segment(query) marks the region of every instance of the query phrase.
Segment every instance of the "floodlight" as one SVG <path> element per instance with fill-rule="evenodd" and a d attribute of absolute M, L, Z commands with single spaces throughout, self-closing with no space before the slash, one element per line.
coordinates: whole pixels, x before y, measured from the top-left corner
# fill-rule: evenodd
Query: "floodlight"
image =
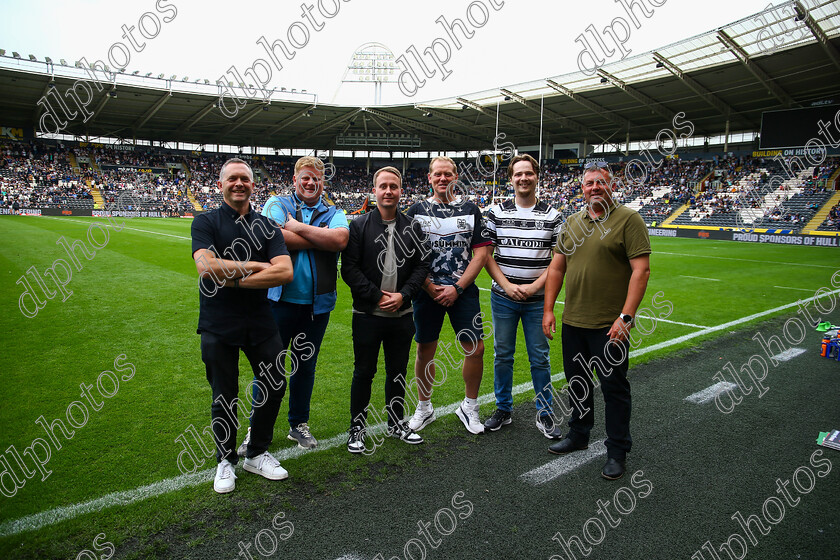
<path fill-rule="evenodd" d="M 28 55 L 31 62 L 32 61 L 37 61 L 37 59 L 34 55 L 30 54 Z"/>

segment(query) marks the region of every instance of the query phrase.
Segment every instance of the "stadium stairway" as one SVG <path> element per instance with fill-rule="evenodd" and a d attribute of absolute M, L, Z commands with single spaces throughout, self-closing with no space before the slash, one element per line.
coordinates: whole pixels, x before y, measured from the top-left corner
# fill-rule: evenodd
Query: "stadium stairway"
<path fill-rule="evenodd" d="M 689 208 L 689 204 L 687 203 L 680 207 L 663 221 L 659 225 L 659 227 L 666 227 L 670 226 L 672 222 Z"/>
<path fill-rule="evenodd" d="M 86 181 L 91 194 L 94 201 L 94 209 L 103 209 L 105 205 L 104 199 L 99 188 L 92 183 L 89 178 Z"/>
<path fill-rule="evenodd" d="M 79 164 L 72 150 L 68 150 L 68 158 L 71 168 L 76 175 L 80 175 L 80 169 Z"/>
<path fill-rule="evenodd" d="M 198 203 L 189 187 L 186 188 L 187 197 L 190 202 L 195 210 L 197 211 L 201 211 L 202 209 L 201 205 Z"/>
<path fill-rule="evenodd" d="M 801 233 L 806 234 L 816 231 L 828 215 L 828 214 L 832 207 L 840 202 L 840 191 L 835 191 L 833 195 L 829 199 L 814 215 L 810 221 L 802 228 Z"/>
<path fill-rule="evenodd" d="M 191 180 L 192 175 L 189 163 L 186 157 L 181 157 L 181 166 L 185 174 L 186 182 L 188 185 Z"/>

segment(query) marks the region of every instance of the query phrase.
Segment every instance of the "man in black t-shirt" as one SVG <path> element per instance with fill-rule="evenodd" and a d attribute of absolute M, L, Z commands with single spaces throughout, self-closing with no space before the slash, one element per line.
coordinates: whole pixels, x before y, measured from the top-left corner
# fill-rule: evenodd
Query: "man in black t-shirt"
<path fill-rule="evenodd" d="M 233 158 L 222 164 L 218 185 L 223 195 L 222 207 L 195 217 L 192 226 L 192 252 L 199 275 L 200 309 L 197 333 L 201 334 L 201 351 L 208 381 L 212 387 L 211 424 L 217 451 L 218 464 L 213 489 L 220 493 L 231 492 L 235 486 L 234 467 L 238 459 L 236 448 L 239 351 L 243 351 L 250 362 L 263 399 L 254 403 L 251 418 L 251 437 L 244 463 L 244 469 L 272 480 L 285 479 L 289 474 L 268 451 L 277 415 L 287 385 L 280 368 L 274 366 L 283 345 L 268 304 L 267 288 L 289 283 L 293 275 L 292 264 L 280 228 L 272 221 L 254 211 L 249 202 L 253 189 L 253 173 L 249 165 L 241 159 Z"/>

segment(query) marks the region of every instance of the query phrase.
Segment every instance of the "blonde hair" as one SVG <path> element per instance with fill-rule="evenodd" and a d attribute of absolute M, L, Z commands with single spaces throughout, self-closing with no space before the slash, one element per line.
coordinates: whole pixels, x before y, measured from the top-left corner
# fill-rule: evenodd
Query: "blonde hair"
<path fill-rule="evenodd" d="M 297 175 L 299 170 L 304 167 L 313 167 L 323 175 L 325 168 L 323 161 L 319 158 L 311 156 L 305 156 L 298 159 L 295 165 L 294 170 L 295 175 Z"/>
<path fill-rule="evenodd" d="M 454 160 L 446 156 L 437 156 L 432 158 L 429 165 L 429 173 L 432 174 L 432 168 L 433 164 L 437 161 L 443 161 L 447 162 L 452 165 L 454 171 L 457 175 L 457 166 L 454 161 Z"/>

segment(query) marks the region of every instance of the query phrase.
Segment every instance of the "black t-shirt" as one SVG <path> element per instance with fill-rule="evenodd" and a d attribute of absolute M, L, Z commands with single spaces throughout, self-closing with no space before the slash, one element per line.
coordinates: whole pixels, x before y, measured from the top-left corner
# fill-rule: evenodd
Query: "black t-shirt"
<path fill-rule="evenodd" d="M 249 213 L 241 218 L 238 212 L 222 201 L 221 208 L 198 215 L 193 221 L 191 230 L 193 255 L 198 249 L 208 249 L 218 257 L 231 260 L 269 262 L 275 257 L 289 254 L 280 229 L 275 222 L 255 212 L 252 207 Z M 219 287 L 211 274 L 199 280 L 199 293 L 200 307 L 197 333 L 207 331 L 222 337 L 232 345 L 249 345 L 258 344 L 279 331 L 271 313 L 267 296 L 267 289 L 229 288 Z M 220 284 L 225 277 L 218 277 Z"/>

